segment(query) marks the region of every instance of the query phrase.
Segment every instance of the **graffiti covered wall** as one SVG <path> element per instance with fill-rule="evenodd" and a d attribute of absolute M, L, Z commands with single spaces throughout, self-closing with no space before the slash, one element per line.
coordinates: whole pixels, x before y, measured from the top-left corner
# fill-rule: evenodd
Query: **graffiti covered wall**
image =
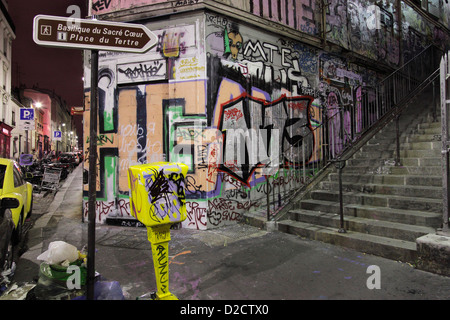
<path fill-rule="evenodd" d="M 395 67 L 399 66 L 402 60 L 407 61 L 415 54 L 414 48 L 430 42 L 438 46 L 448 48 L 450 23 L 450 2 L 439 0 L 433 0 L 423 1 L 415 8 L 400 0 L 339 0 L 333 1 L 307 0 L 216 0 L 215 1 L 229 6 L 234 9 L 248 12 L 254 15 L 307 34 L 323 38 L 344 48 L 372 59 L 381 61 Z M 194 6 L 203 4 L 203 0 L 90 0 L 90 14 L 108 14 L 132 8 L 147 7 L 149 11 L 159 7 L 170 7 L 176 10 L 190 9 Z M 441 25 L 435 24 L 429 20 L 437 20 Z M 418 8 L 424 12 L 419 15 Z M 399 47 L 404 46 L 404 53 Z M 432 17 L 427 19 L 424 15 Z M 442 26 L 448 30 L 443 30 Z"/>
<path fill-rule="evenodd" d="M 250 0 L 249 10 L 254 14 L 311 35 L 324 37 L 328 41 L 338 45 L 346 49 L 377 61 L 381 61 L 394 67 L 398 67 L 402 58 L 406 62 L 417 54 L 419 50 L 431 42 L 440 47 L 448 46 L 449 36 L 442 28 L 434 24 L 403 1 L 389 0 L 378 1 L 366 0 L 340 0 L 328 2 L 325 6 L 321 1 L 306 0 L 264 1 Z M 422 8 L 430 13 L 447 28 L 450 28 L 449 20 L 450 6 L 447 2 L 428 1 L 428 8 L 422 4 Z M 400 50 L 402 44 L 404 51 Z M 398 14 L 399 10 L 401 14 L 399 18 Z"/>
<path fill-rule="evenodd" d="M 196 19 L 161 29 L 151 28 L 159 38 L 158 45 L 144 55 L 101 52 L 99 76 L 99 111 L 97 145 L 97 221 L 131 219 L 129 207 L 129 194 L 126 172 L 131 165 L 161 161 L 182 162 L 190 166 L 186 179 L 186 197 L 187 219 L 182 223 L 185 227 L 203 229 L 239 222 L 247 210 L 264 210 L 264 203 L 268 190 L 301 182 L 287 168 L 286 164 L 320 161 L 322 140 L 312 131 L 321 124 L 324 112 L 332 114 L 339 105 L 351 105 L 361 84 L 370 82 L 373 75 L 367 70 L 297 42 L 268 34 L 238 23 L 222 15 L 207 14 Z M 85 111 L 84 131 L 88 133 L 90 126 L 89 111 Z M 266 168 L 272 169 L 271 174 L 274 178 L 267 185 L 265 173 Z M 88 160 L 90 135 L 86 134 L 85 151 Z M 87 106 L 89 106 L 89 82 L 86 86 Z M 89 64 L 85 63 L 86 73 L 89 73 Z M 294 147 L 294 153 L 284 152 Z M 88 210 L 85 201 L 85 216 Z M 86 170 L 90 165 L 85 161 Z"/>
<path fill-rule="evenodd" d="M 182 135 L 187 122 L 205 118 L 205 65 L 202 52 L 196 48 L 201 47 L 200 20 L 193 18 L 192 24 L 183 24 L 162 30 L 152 29 L 159 39 L 158 45 L 145 54 L 130 54 L 107 52 L 99 52 L 99 111 L 97 145 L 98 149 L 97 178 L 97 222 L 104 222 L 108 218 L 130 218 L 127 176 L 127 169 L 131 165 L 171 160 L 170 151 L 175 141 L 169 139 L 168 133 Z M 88 163 L 90 122 L 88 109 L 84 116 L 84 128 L 85 136 L 84 147 L 86 159 L 85 170 L 89 167 Z M 90 84 L 88 80 L 85 84 L 86 90 L 86 107 L 90 106 L 89 95 Z M 85 65 L 85 73 L 89 75 L 89 64 L 86 58 Z M 87 213 L 87 203 L 85 203 L 85 216 Z M 186 153 L 181 160 L 186 160 Z M 88 189 L 85 185 L 85 196 Z"/>
<path fill-rule="evenodd" d="M 299 177 L 289 168 L 311 166 L 323 160 L 325 148 L 333 143 L 332 157 L 340 152 L 349 136 L 343 133 L 359 133 L 364 127 L 360 105 L 362 93 L 374 86 L 384 76 L 363 66 L 355 64 L 345 58 L 309 46 L 304 43 L 270 33 L 221 14 L 198 12 L 178 20 L 174 18 L 164 23 L 148 23 L 148 27 L 158 36 L 158 45 L 145 54 L 100 52 L 99 89 L 98 143 L 96 220 L 101 223 L 119 221 L 123 225 L 136 223 L 130 212 L 127 170 L 129 166 L 160 161 L 183 162 L 190 168 L 185 179 L 187 219 L 181 224 L 186 228 L 204 229 L 222 226 L 242 220 L 248 210 L 265 213 L 268 193 L 277 189 L 276 199 L 269 200 L 282 204 L 287 194 L 284 190 L 304 182 L 305 176 Z M 334 1 L 329 8 L 328 28 L 335 42 L 374 59 L 383 59 L 390 64 L 398 64 L 399 58 L 395 37 L 386 36 L 383 48 L 370 41 L 372 35 L 352 18 L 345 28 L 338 29 L 338 20 L 331 15 L 341 12 Z M 307 6 L 303 6 L 302 12 L 296 11 L 297 20 L 285 17 L 285 22 L 312 34 L 317 32 L 312 26 L 313 19 L 302 19 L 310 13 Z M 89 111 L 87 107 L 84 124 L 85 169 L 89 168 Z M 347 11 L 358 15 L 360 4 L 344 1 Z M 329 131 L 316 130 L 328 119 L 332 119 Z M 89 107 L 89 80 L 86 84 L 86 106 Z M 273 6 L 270 16 L 277 12 L 281 18 L 284 12 Z M 89 62 L 85 61 L 85 79 L 89 79 Z M 85 190 L 85 216 L 87 216 L 87 184 Z M 409 41 L 403 43 L 406 52 L 412 48 Z M 265 13 L 256 7 L 257 1 L 249 9 Z M 340 18 L 348 22 L 348 14 Z"/>
<path fill-rule="evenodd" d="M 221 193 L 215 193 L 216 201 L 226 200 L 230 203 L 246 203 L 242 207 L 265 211 L 267 189 L 282 188 L 304 182 L 302 178 L 292 174 L 289 167 L 307 165 L 323 160 L 324 139 L 322 130 L 317 130 L 325 119 L 333 118 L 340 108 L 344 108 L 344 125 L 335 124 L 334 140 L 339 140 L 341 127 L 348 132 L 354 119 L 350 119 L 350 108 L 355 106 L 362 87 L 375 84 L 379 76 L 374 72 L 338 57 L 313 48 L 299 42 L 277 36 L 239 23 L 225 16 L 216 14 L 206 14 L 206 33 L 205 37 L 207 49 L 208 85 L 207 125 L 217 129 L 222 138 L 222 163 L 212 168 L 217 169 L 216 189 Z M 267 183 L 264 171 L 271 168 L 275 170 L 274 179 Z M 240 141 L 247 146 L 241 153 L 235 151 L 240 147 L 233 141 Z M 209 203 L 206 211 L 211 212 L 216 208 Z M 344 141 L 337 141 L 336 145 L 342 147 Z M 277 196 L 283 198 L 283 192 L 278 191 Z M 235 134 L 240 131 L 247 134 Z M 335 147 L 334 152 L 341 151 Z"/>

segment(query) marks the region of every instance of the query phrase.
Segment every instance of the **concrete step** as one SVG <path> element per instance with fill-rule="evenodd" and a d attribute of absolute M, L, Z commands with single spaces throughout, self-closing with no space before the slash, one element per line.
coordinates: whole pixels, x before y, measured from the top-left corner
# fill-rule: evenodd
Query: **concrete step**
<path fill-rule="evenodd" d="M 409 142 L 405 142 L 400 144 L 400 149 L 403 150 L 440 150 L 441 148 L 441 142 L 439 141 L 411 141 Z"/>
<path fill-rule="evenodd" d="M 376 168 L 379 166 L 388 166 L 395 167 L 395 157 L 377 158 L 358 158 L 354 157 L 347 160 L 345 169 L 352 167 L 359 167 L 363 166 L 371 169 Z M 414 166 L 418 167 L 441 166 L 442 157 L 428 157 L 424 158 L 412 157 L 400 158 L 401 166 Z"/>
<path fill-rule="evenodd" d="M 393 146 L 388 149 L 384 148 L 381 149 L 375 148 L 360 150 L 359 152 L 355 153 L 355 157 L 362 159 L 381 159 L 392 158 L 396 156 L 396 148 L 397 147 Z M 441 153 L 441 149 L 400 149 L 400 158 L 430 158 L 439 157 Z"/>
<path fill-rule="evenodd" d="M 394 158 L 396 155 L 396 149 L 395 145 L 388 148 L 368 148 L 362 149 L 356 153 L 355 153 L 354 157 L 360 159 L 379 159 Z M 440 149 L 404 149 L 400 148 L 400 158 L 435 158 L 439 157 L 441 153 Z"/>
<path fill-rule="evenodd" d="M 359 192 L 367 194 L 390 195 L 397 195 L 407 197 L 418 197 L 436 199 L 442 199 L 442 187 L 421 185 L 417 186 L 411 185 L 386 184 L 368 183 L 362 183 L 348 182 L 346 180 L 342 184 L 343 192 Z M 338 181 L 321 181 L 320 186 L 321 190 L 339 190 L 339 185 Z"/>
<path fill-rule="evenodd" d="M 367 168 L 378 167 L 376 166 L 386 165 L 386 161 L 390 162 L 391 161 L 392 161 L 392 165 L 395 165 L 395 161 L 393 157 L 387 157 L 383 159 L 379 158 L 371 158 L 369 159 L 365 158 L 361 158 L 354 156 L 353 157 L 348 159 L 346 162 L 346 169 L 352 167 L 359 167 L 363 166 Z"/>
<path fill-rule="evenodd" d="M 441 134 L 429 134 L 427 135 L 414 135 L 400 136 L 399 141 L 401 146 L 407 146 L 406 143 L 432 142 L 436 142 L 440 149 Z M 377 146 L 389 148 L 390 147 L 396 147 L 397 141 L 394 134 L 393 136 L 388 136 L 381 138 L 373 138 L 368 141 L 366 145 L 361 148 L 368 149 L 368 147 L 377 147 Z"/>
<path fill-rule="evenodd" d="M 426 129 L 430 128 L 437 129 L 441 130 L 442 129 L 442 125 L 440 121 L 440 117 L 439 116 L 439 121 L 429 122 L 423 122 L 419 124 L 418 124 L 417 128 L 420 129 Z"/>
<path fill-rule="evenodd" d="M 419 226 L 388 221 L 371 219 L 349 216 L 344 216 L 344 229 L 348 231 L 360 232 L 360 233 L 392 238 L 414 242 L 417 238 L 429 233 L 435 232 L 433 228 L 424 226 Z M 340 215 L 333 213 L 319 213 L 314 211 L 302 210 L 290 210 L 290 218 L 293 220 L 337 229 L 340 228 Z"/>
<path fill-rule="evenodd" d="M 292 220 L 284 220 L 278 222 L 278 230 L 310 239 L 341 246 L 367 253 L 372 254 L 390 259 L 406 262 L 414 262 L 417 256 L 416 243 L 408 241 L 389 238 L 349 231 L 345 233 L 340 233 L 334 228 L 320 226 Z"/>
<path fill-rule="evenodd" d="M 370 194 L 358 192 L 343 192 L 343 203 L 360 204 L 398 209 L 405 209 L 422 211 L 433 212 L 442 212 L 442 199 L 434 199 L 419 197 L 413 197 L 415 198 L 397 195 L 390 195 Z M 338 202 L 339 200 L 339 191 L 321 190 L 313 190 L 310 197 L 314 200 L 322 200 Z"/>
<path fill-rule="evenodd" d="M 427 166 L 441 166 L 441 162 L 442 160 L 440 156 L 438 157 L 422 157 L 424 158 L 416 157 L 418 158 L 413 157 L 409 157 L 400 159 L 401 161 L 401 165 L 406 166 L 429 167 Z"/>
<path fill-rule="evenodd" d="M 339 234 L 340 220 L 338 172 L 331 173 L 312 190 L 308 192 L 308 198 L 294 203 L 289 213 L 289 219 L 278 221 L 278 230 L 287 232 L 311 239 L 322 241 L 397 260 L 413 261 L 417 258 L 416 239 L 434 231 L 442 224 L 442 207 L 441 126 L 439 121 L 434 121 L 428 112 L 418 103 L 411 103 L 409 110 L 401 115 L 399 125 L 400 163 L 396 163 L 397 130 L 395 120 L 389 123 L 347 161 L 342 173 L 344 226 L 347 232 Z"/>
<path fill-rule="evenodd" d="M 431 176 L 436 179 L 440 180 L 440 184 L 442 187 L 442 167 L 440 166 L 420 166 L 422 167 L 414 166 L 398 166 L 390 168 L 390 173 L 397 175 L 411 175 L 424 176 L 421 178 L 425 178 L 427 176 Z"/>
<path fill-rule="evenodd" d="M 365 204 L 357 204 L 343 203 L 343 211 L 346 216 L 350 216 L 357 217 L 394 222 L 424 226 L 439 227 L 442 220 L 442 214 L 440 213 L 415 210 L 400 209 L 384 207 L 378 207 Z M 293 209 L 301 209 L 319 212 L 322 213 L 332 213 L 339 214 L 340 210 L 339 202 L 320 200 L 304 200 Z"/>
<path fill-rule="evenodd" d="M 400 157 L 403 158 L 436 158 L 440 157 L 441 153 L 441 149 L 432 149 L 428 150 L 400 150 Z"/>
<path fill-rule="evenodd" d="M 441 141 L 414 141 L 406 142 L 400 142 L 400 150 L 430 150 L 434 149 L 439 150 L 441 149 Z M 383 150 L 396 151 L 396 140 L 385 140 L 383 141 L 373 141 L 365 146 L 361 148 L 361 152 L 364 152 L 374 150 Z"/>
<path fill-rule="evenodd" d="M 411 142 L 434 141 L 441 141 L 441 134 L 430 134 L 426 135 L 425 134 L 421 135 L 414 135 L 407 137 L 406 137 L 405 141 L 407 142 Z"/>
<path fill-rule="evenodd" d="M 358 174 L 384 175 L 388 175 L 390 174 L 395 175 L 399 175 L 403 174 L 408 175 L 408 174 L 420 176 L 436 176 L 441 175 L 440 178 L 442 181 L 442 168 L 439 166 L 419 167 L 409 166 L 394 166 L 390 165 L 384 166 L 382 165 L 377 167 L 353 166 L 348 166 L 343 170 L 347 173 Z"/>
<path fill-rule="evenodd" d="M 414 133 L 417 135 L 424 135 L 422 134 L 428 135 L 432 135 L 441 134 L 441 127 L 435 126 L 437 127 L 425 127 L 424 126 L 417 128 L 417 129 Z"/>
<path fill-rule="evenodd" d="M 433 176 L 428 174 L 426 176 L 420 175 L 406 174 L 396 174 L 392 173 L 388 174 L 364 174 L 349 172 L 347 172 L 347 168 L 344 168 L 342 174 L 342 180 L 348 183 L 372 183 L 376 184 L 399 185 L 412 185 L 417 186 L 421 185 L 426 186 L 442 187 L 442 176 L 437 175 Z M 339 177 L 339 173 L 330 173 L 328 177 L 327 181 L 338 182 Z M 396 170 L 396 167 L 392 168 Z M 400 168 L 404 170 L 404 167 Z"/>
<path fill-rule="evenodd" d="M 355 153 L 354 157 L 360 159 L 383 159 L 394 158 L 395 156 L 395 151 L 393 150 L 376 150 L 372 149 L 371 151 L 360 151 L 356 153 Z"/>

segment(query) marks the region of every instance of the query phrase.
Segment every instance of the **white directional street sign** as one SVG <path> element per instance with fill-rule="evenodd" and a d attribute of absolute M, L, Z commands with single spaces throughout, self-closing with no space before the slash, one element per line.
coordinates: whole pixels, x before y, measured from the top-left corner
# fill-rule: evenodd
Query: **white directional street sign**
<path fill-rule="evenodd" d="M 33 39 L 37 44 L 45 46 L 65 48 L 75 48 L 89 50 L 119 51 L 124 52 L 142 53 L 147 51 L 157 44 L 157 36 L 151 32 L 148 28 L 141 24 L 136 24 L 86 19 L 78 19 L 63 17 L 44 15 L 38 15 L 34 17 L 33 32 Z"/>

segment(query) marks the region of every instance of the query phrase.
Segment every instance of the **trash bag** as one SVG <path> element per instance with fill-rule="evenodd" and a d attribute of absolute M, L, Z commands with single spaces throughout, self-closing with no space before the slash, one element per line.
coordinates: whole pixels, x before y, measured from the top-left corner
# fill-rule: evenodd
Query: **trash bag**
<path fill-rule="evenodd" d="M 68 279 L 74 274 L 68 270 L 68 266 L 57 265 L 50 265 L 46 263 L 41 263 L 39 273 L 39 277 L 45 277 L 52 280 L 52 281 L 57 282 L 66 287 Z M 82 286 L 86 284 L 87 274 L 87 268 L 83 265 L 81 260 L 77 260 L 69 265 L 70 266 L 77 266 L 79 271 L 79 277 L 80 285 Z"/>
<path fill-rule="evenodd" d="M 80 258 L 68 266 L 56 265 L 50 265 L 45 262 L 41 263 L 39 271 L 39 278 L 36 286 L 34 289 L 34 295 L 37 300 L 69 300 L 84 294 L 87 276 L 87 270 Z M 69 266 L 75 266 L 79 272 L 79 280 L 80 288 L 69 288 L 68 281 L 73 273 L 67 270 Z"/>
<path fill-rule="evenodd" d="M 70 263 L 75 261 L 79 258 L 78 251 L 76 247 L 63 241 L 54 241 L 49 244 L 48 250 L 43 253 L 37 257 L 38 260 L 42 260 L 46 262 L 51 265 L 59 264 L 67 260 Z"/>
<path fill-rule="evenodd" d="M 85 286 L 87 277 L 87 271 L 84 259 L 85 255 L 78 251 L 76 247 L 63 241 L 54 241 L 49 244 L 48 250 L 37 257 L 37 259 L 45 261 L 40 264 L 38 282 L 34 290 L 34 295 L 37 300 L 68 300 L 83 294 L 84 290 L 83 286 Z"/>

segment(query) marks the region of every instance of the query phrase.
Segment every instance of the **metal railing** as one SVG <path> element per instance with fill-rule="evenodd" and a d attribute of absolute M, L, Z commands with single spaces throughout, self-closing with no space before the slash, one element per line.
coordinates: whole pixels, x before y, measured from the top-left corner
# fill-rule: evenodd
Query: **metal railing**
<path fill-rule="evenodd" d="M 355 147 L 362 138 L 376 127 L 380 129 L 388 121 L 396 118 L 397 130 L 396 155 L 396 164 L 400 164 L 399 139 L 399 131 L 398 120 L 403 109 L 410 100 L 436 79 L 440 59 L 442 52 L 434 46 L 429 46 L 408 62 L 385 78 L 377 85 L 373 87 L 367 86 L 360 87 L 354 103 L 333 108 L 324 104 L 322 112 L 322 123 L 297 142 L 280 152 L 279 169 L 274 175 L 266 177 L 267 189 L 267 220 L 276 219 L 277 215 L 287 202 L 292 199 L 300 192 L 318 175 L 334 163 L 340 171 L 345 165 L 344 153 Z M 306 142 L 312 142 L 317 146 L 312 154 L 307 152 Z"/>
<path fill-rule="evenodd" d="M 450 144 L 448 122 L 448 108 L 450 104 L 449 90 L 450 86 L 450 64 L 449 60 L 450 51 L 442 57 L 439 70 L 440 74 L 441 119 L 441 135 L 442 149 L 441 156 L 442 154 L 443 186 L 443 220 L 441 232 L 446 235 L 450 235 L 449 228 L 449 198 L 448 191 L 450 186 L 449 171 L 449 151 Z"/>

